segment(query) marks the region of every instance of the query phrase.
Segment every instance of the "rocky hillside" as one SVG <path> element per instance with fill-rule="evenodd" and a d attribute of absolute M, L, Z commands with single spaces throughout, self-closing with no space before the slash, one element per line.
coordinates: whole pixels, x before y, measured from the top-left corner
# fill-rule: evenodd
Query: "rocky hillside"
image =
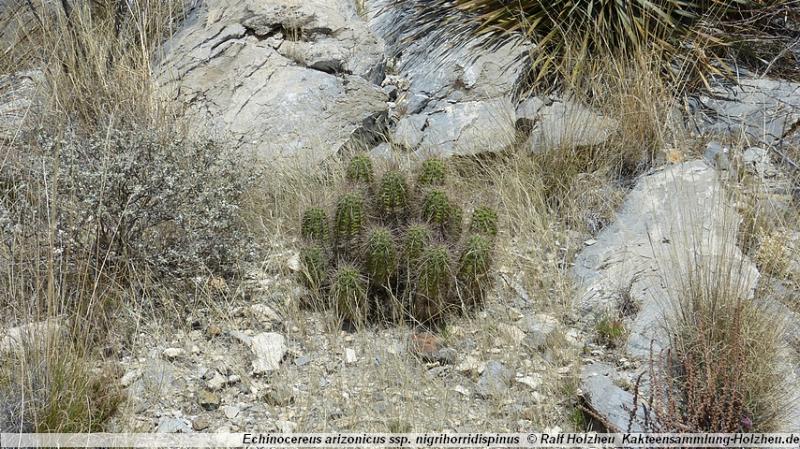
<path fill-rule="evenodd" d="M 641 413 L 645 393 L 685 380 L 694 363 L 718 367 L 717 378 L 694 378 L 709 385 L 743 371 L 735 386 L 748 391 L 730 401 L 729 418 L 704 417 L 720 426 L 695 430 L 800 431 L 800 399 L 794 396 L 800 377 L 800 237 L 798 198 L 800 147 L 800 84 L 787 70 L 777 74 L 743 63 L 732 80 L 710 77 L 707 85 L 678 90 L 665 87 L 648 67 L 608 64 L 589 96 L 564 86 L 543 91 L 531 87 L 528 56 L 533 44 L 520 38 L 490 49 L 464 45 L 443 53 L 440 38 L 420 39 L 391 25 L 412 16 L 415 3 L 386 0 L 208 0 L 188 3 L 145 60 L 142 77 L 132 81 L 111 68 L 125 59 L 103 59 L 96 105 L 55 66 L 6 62 L 0 80 L 0 173 L 0 224 L 5 234 L 0 266 L 8 276 L 0 302 L 0 354 L 9 361 L 36 359 L 41 341 L 51 348 L 73 340 L 89 342 L 76 353 L 88 386 L 100 379 L 114 390 L 103 394 L 102 430 L 145 432 L 194 432 L 453 431 L 674 430 L 697 416 L 664 416 L 661 422 Z M 354 154 L 368 154 L 379 173 L 393 170 L 415 180 L 422 159 L 443 159 L 447 165 L 448 195 L 463 204 L 464 232 L 476 207 L 488 203 L 500 218 L 484 304 L 431 324 L 410 319 L 351 327 L 302 281 L 311 267 L 303 255 L 302 214 L 310 206 L 321 206 L 331 217 L 341 194 L 354 191 L 346 166 Z M 25 401 L 57 408 L 42 385 L 26 383 L 20 371 L 0 369 L 0 429 L 77 429 L 24 414 Z M 128 209 L 143 214 L 124 231 L 102 221 L 110 207 L 86 192 L 103 189 L 107 181 L 125 207 L 107 223 L 127 223 Z M 20 28 L 37 20 L 21 1 L 16 9 L 1 5 Z M 169 135 L 118 143 L 110 135 L 138 136 L 169 122 Z M 769 22 L 800 43 L 796 17 Z M 58 6 L 42 4 L 35 17 L 61 17 Z M 663 415 L 680 396 L 645 406 Z M 189 259 L 174 256 L 185 243 L 199 235 Z M 85 45 L 81 58 L 112 55 Z M 204 159 L 206 146 L 224 149 L 219 159 Z M 3 43 L 19 42 L 20 32 L 6 28 Z M 123 102 L 121 84 L 141 96 Z M 73 10 L 71 25 L 79 30 L 82 18 Z M 154 148 L 153 153 L 128 153 L 128 148 Z M 42 181 L 64 175 L 56 187 Z M 784 48 L 766 57 L 787 58 Z M 153 107 L 133 114 L 139 102 Z M 110 228 L 108 240 L 92 240 Z M 683 368 L 673 379 L 672 363 Z M 187 271 L 199 259 L 203 269 Z"/>

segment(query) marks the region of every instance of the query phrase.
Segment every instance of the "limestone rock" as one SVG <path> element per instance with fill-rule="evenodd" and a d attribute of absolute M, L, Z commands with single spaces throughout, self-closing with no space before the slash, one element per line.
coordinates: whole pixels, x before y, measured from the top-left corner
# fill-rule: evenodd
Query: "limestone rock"
<path fill-rule="evenodd" d="M 694 113 L 690 120 L 695 129 L 705 134 L 715 134 L 730 135 L 736 138 L 745 137 L 751 145 L 771 145 L 783 141 L 783 143 L 800 143 L 800 133 L 797 128 L 800 123 L 800 84 L 778 79 L 760 78 L 746 74 L 740 78 L 739 86 L 716 86 L 710 95 L 693 98 L 691 103 L 694 107 Z"/>
<path fill-rule="evenodd" d="M 29 129 L 31 123 L 29 119 L 37 116 L 39 101 L 37 97 L 37 89 L 44 81 L 44 74 L 38 70 L 29 70 L 0 76 L 0 139 L 13 139 L 21 131 Z"/>
<path fill-rule="evenodd" d="M 614 223 L 607 227 L 596 237 L 597 243 L 583 249 L 576 259 L 574 273 L 580 284 L 577 306 L 581 316 L 590 321 L 621 310 L 635 308 L 638 312 L 627 326 L 629 331 L 627 349 L 632 356 L 648 360 L 651 339 L 655 341 L 653 350 L 658 351 L 667 344 L 662 325 L 666 308 L 675 297 L 675 290 L 667 287 L 681 285 L 688 271 L 698 263 L 710 263 L 723 256 L 738 269 L 740 293 L 746 297 L 752 296 L 759 274 L 753 263 L 743 255 L 736 245 L 738 214 L 724 199 L 718 172 L 702 161 L 691 161 L 675 165 L 641 178 L 628 196 Z"/>
<path fill-rule="evenodd" d="M 317 162 L 335 153 L 353 138 L 380 126 L 387 110 L 386 95 L 376 84 L 383 76 L 383 44 L 369 30 L 356 13 L 351 2 L 344 0 L 216 0 L 206 2 L 195 11 L 183 27 L 166 45 L 164 58 L 159 61 L 156 71 L 160 97 L 179 106 L 188 122 L 197 131 L 246 151 L 253 151 L 268 160 L 289 156 Z"/>
<path fill-rule="evenodd" d="M 491 397 L 500 397 L 504 395 L 508 389 L 513 375 L 513 373 L 502 364 L 496 361 L 489 361 L 477 383 L 476 388 L 476 392 L 478 396 L 486 398 Z"/>

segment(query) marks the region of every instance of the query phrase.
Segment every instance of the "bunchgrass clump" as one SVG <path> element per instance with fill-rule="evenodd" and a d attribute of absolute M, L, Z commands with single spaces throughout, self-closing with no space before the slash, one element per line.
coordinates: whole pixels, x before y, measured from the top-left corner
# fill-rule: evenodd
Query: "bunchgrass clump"
<path fill-rule="evenodd" d="M 396 321 L 406 318 L 418 323 L 432 324 L 439 321 L 451 310 L 461 310 L 482 304 L 491 283 L 492 254 L 497 227 L 496 215 L 490 208 L 479 206 L 472 225 L 474 230 L 462 245 L 463 209 L 448 196 L 445 183 L 445 162 L 438 159 L 427 160 L 414 178 L 399 170 L 390 170 L 377 177 L 372 171 L 372 164 L 359 155 L 348 166 L 346 192 L 339 197 L 334 209 L 330 233 L 324 209 L 315 206 L 304 213 L 301 233 L 308 245 L 301 251 L 302 273 L 301 280 L 316 298 L 331 297 L 330 301 L 320 301 L 330 304 L 344 320 L 357 324 L 373 321 Z M 367 214 L 366 205 L 373 207 L 373 214 Z M 417 185 L 409 185 L 408 179 L 417 179 Z M 367 188 L 354 189 L 353 182 Z M 370 179 L 379 179 L 374 186 Z"/>

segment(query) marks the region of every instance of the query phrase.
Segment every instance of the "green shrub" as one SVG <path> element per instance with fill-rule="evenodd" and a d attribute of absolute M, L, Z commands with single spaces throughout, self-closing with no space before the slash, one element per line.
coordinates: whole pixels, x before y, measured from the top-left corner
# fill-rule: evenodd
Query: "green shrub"
<path fill-rule="evenodd" d="M 462 209 L 448 198 L 443 184 L 444 162 L 440 160 L 428 160 L 419 177 L 426 186 L 409 186 L 406 175 L 399 171 L 387 171 L 381 177 L 376 189 L 353 190 L 351 182 L 346 186 L 348 190 L 337 200 L 334 213 L 332 241 L 315 237 L 324 233 L 320 224 L 326 216 L 322 209 L 312 208 L 304 214 L 301 232 L 307 243 L 301 254 L 303 269 L 302 281 L 315 294 L 332 298 L 329 302 L 345 320 L 360 324 L 368 320 L 396 321 L 405 318 L 401 313 L 408 313 L 415 322 L 434 323 L 443 318 L 447 311 L 463 304 L 480 305 L 490 284 L 492 239 L 479 233 L 469 238 L 462 254 L 456 253 L 462 230 Z M 350 173 L 363 172 L 362 168 L 371 165 L 360 159 L 347 166 Z M 495 221 L 479 219 L 475 227 L 497 226 Z M 374 204 L 377 213 L 372 217 L 365 213 L 364 204 Z M 364 178 L 348 173 L 350 181 Z M 328 263 L 335 274 L 327 277 Z M 427 191 L 428 185 L 437 186 Z"/>
<path fill-rule="evenodd" d="M 33 200 L 23 207 L 19 201 L 10 211 L 14 222 L 25 223 L 30 229 L 45 232 L 54 224 L 58 233 L 59 257 L 92 257 L 98 260 L 89 261 L 61 260 L 62 266 L 88 265 L 106 268 L 106 272 L 129 273 L 128 267 L 140 274 L 144 269 L 160 278 L 190 278 L 211 273 L 220 275 L 233 274 L 254 251 L 253 240 L 240 213 L 247 194 L 260 176 L 251 160 L 208 141 L 188 141 L 171 134 L 142 129 L 104 131 L 98 135 L 83 136 L 68 132 L 62 137 L 54 137 L 45 132 L 37 133 L 35 141 L 26 143 L 25 157 L 17 161 L 19 172 L 27 175 L 24 189 L 17 192 L 17 197 Z M 31 236 L 31 240 L 48 241 L 47 236 Z M 50 216 L 50 223 L 34 223 Z"/>

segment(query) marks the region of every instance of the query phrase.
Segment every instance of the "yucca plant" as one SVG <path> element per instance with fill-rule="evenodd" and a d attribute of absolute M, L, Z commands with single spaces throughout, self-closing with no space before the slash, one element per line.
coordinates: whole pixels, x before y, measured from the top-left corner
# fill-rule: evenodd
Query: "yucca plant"
<path fill-rule="evenodd" d="M 771 3 L 757 0 L 632 0 L 620 1 L 597 0 L 412 0 L 411 14 L 391 24 L 393 32 L 404 35 L 411 41 L 434 35 L 435 44 L 446 53 L 460 46 L 477 45 L 490 49 L 527 39 L 537 45 L 530 62 L 537 81 L 557 69 L 571 68 L 560 73 L 579 71 L 583 63 L 595 56 L 630 53 L 644 46 L 660 49 L 668 58 L 678 56 L 681 44 L 693 30 L 693 26 L 705 17 L 716 18 L 743 5 Z M 399 8 L 406 6 L 410 0 L 393 0 L 390 5 Z M 710 63 L 703 68 L 713 70 Z"/>
<path fill-rule="evenodd" d="M 492 243 L 486 236 L 477 234 L 471 236 L 467 239 L 459 259 L 459 266 L 457 276 L 459 282 L 462 287 L 463 296 L 461 301 L 466 305 L 472 307 L 483 303 L 485 297 L 485 293 L 490 285 L 490 275 Z"/>
<path fill-rule="evenodd" d="M 439 320 L 445 313 L 449 302 L 453 275 L 451 268 L 451 260 L 448 248 L 444 245 L 435 245 L 426 249 L 419 264 L 416 279 L 416 288 L 411 306 L 411 311 L 413 318 L 421 323 L 427 323 Z"/>
<path fill-rule="evenodd" d="M 346 178 L 350 181 L 354 183 L 366 184 L 367 185 L 373 181 L 374 173 L 371 159 L 366 155 L 357 155 L 351 159 L 346 172 Z"/>
<path fill-rule="evenodd" d="M 339 317 L 356 325 L 361 325 L 365 323 L 369 316 L 369 305 L 366 281 L 359 270 L 355 266 L 348 264 L 344 264 L 339 267 L 333 277 L 331 288 L 331 295 L 334 305 Z"/>
<path fill-rule="evenodd" d="M 301 225 L 301 236 L 307 239 L 323 242 L 327 240 L 328 236 L 328 228 L 327 215 L 323 209 L 317 207 L 313 207 L 306 210 L 303 215 Z"/>

